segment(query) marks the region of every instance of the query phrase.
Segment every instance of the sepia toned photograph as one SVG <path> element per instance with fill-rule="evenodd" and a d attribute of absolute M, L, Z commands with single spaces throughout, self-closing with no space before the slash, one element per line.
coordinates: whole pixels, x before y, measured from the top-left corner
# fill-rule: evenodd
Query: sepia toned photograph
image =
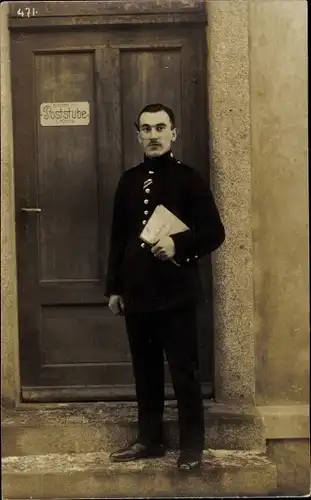
<path fill-rule="evenodd" d="M 2 499 L 22 500 L 128 498 L 217 498 L 310 496 L 310 397 L 308 149 L 307 1 L 303 0 L 93 0 L 81 1 L 2 2 L 1 7 L 1 358 Z"/>

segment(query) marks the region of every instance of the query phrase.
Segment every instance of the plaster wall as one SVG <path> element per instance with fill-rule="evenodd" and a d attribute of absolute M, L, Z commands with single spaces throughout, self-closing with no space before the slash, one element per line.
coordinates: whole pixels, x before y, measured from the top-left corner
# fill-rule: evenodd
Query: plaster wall
<path fill-rule="evenodd" d="M 250 1 L 250 83 L 252 139 L 251 155 L 252 165 L 252 200 L 254 295 L 254 328 L 256 359 L 256 404 L 288 404 L 307 403 L 309 398 L 309 333 L 308 204 L 307 156 L 308 152 L 307 107 L 307 4 L 304 0 L 280 1 Z"/>

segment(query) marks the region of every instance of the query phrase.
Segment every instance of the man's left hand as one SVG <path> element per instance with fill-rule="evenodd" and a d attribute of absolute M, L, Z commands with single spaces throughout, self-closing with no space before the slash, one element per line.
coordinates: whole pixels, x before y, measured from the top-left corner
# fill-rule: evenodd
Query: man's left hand
<path fill-rule="evenodd" d="M 170 236 L 166 236 L 161 239 L 153 246 L 151 250 L 155 257 L 160 258 L 158 259 L 164 260 L 171 259 L 175 254 L 175 245 L 173 240 Z"/>

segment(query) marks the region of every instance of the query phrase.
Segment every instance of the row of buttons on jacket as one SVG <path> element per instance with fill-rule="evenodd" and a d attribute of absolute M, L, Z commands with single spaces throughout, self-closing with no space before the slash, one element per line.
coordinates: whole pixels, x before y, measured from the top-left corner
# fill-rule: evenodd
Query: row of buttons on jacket
<path fill-rule="evenodd" d="M 144 182 L 144 189 L 146 194 L 150 194 L 151 191 L 149 187 L 146 187 L 153 183 L 153 181 L 150 177 L 148 180 Z M 146 198 L 144 201 L 144 205 L 148 205 L 149 201 L 150 200 Z M 154 173 L 154 171 L 153 170 L 149 170 L 149 175 L 153 175 Z M 144 210 L 144 215 L 148 215 L 149 213 L 149 211 L 147 209 L 145 212 Z M 147 220 L 144 219 L 142 222 L 143 225 L 146 225 L 147 221 Z M 147 245 L 145 243 L 141 243 L 141 247 L 143 248 Z M 171 151 L 170 156 L 173 157 L 173 153 Z M 178 163 L 180 163 L 179 161 Z"/>
<path fill-rule="evenodd" d="M 148 179 L 148 180 L 144 182 L 144 186 L 146 185 L 150 186 L 153 182 L 151 178 Z M 144 190 L 146 194 L 150 194 L 151 191 L 149 187 L 145 187 Z M 146 198 L 144 201 L 145 206 L 146 205 L 149 203 L 149 199 Z M 144 215 L 148 215 L 150 211 L 146 210 L 144 211 Z M 151 170 L 147 173 L 149 173 L 149 175 L 153 175 L 154 173 L 155 172 Z M 142 222 L 143 225 L 146 225 L 147 221 L 147 220 L 144 219 Z M 141 247 L 143 248 L 147 245 L 144 243 L 145 242 L 141 243 Z M 192 259 L 188 258 L 187 257 L 186 261 L 188 264 L 191 260 Z M 198 259 L 198 255 L 196 255 L 195 254 L 194 259 Z M 171 156 L 173 156 L 172 153 Z"/>
<path fill-rule="evenodd" d="M 150 186 L 153 182 L 153 180 L 149 178 L 144 184 L 144 186 L 146 185 Z M 151 190 L 149 187 L 144 187 L 144 191 L 146 194 L 150 194 Z M 147 205 L 149 204 L 149 199 L 147 198 L 144 200 L 144 204 Z M 145 209 L 144 214 L 146 217 L 149 213 L 149 211 Z M 149 173 L 149 175 L 153 175 L 154 173 L 155 172 L 151 170 L 147 173 Z M 142 222 L 143 225 L 146 225 L 147 221 L 145 218 Z M 145 243 L 141 243 L 141 247 L 143 248 L 147 245 Z"/>

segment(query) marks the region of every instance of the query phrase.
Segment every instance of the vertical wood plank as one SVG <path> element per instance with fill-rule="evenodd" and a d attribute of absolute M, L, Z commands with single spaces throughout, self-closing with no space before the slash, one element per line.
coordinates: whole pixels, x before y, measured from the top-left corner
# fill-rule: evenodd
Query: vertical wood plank
<path fill-rule="evenodd" d="M 96 49 L 95 54 L 96 92 L 97 116 L 98 172 L 100 196 L 106 201 L 100 204 L 101 236 L 101 270 L 105 275 L 107 270 L 107 259 L 109 250 L 110 232 L 112 216 L 114 195 L 118 182 L 123 170 L 121 116 L 119 50 L 107 46 L 103 46 Z"/>
<path fill-rule="evenodd" d="M 189 30 L 188 38 L 182 49 L 182 106 L 184 134 L 183 139 L 183 153 L 184 161 L 199 171 L 204 180 L 209 184 L 208 145 L 208 133 L 206 111 L 206 101 L 204 85 L 205 81 L 205 60 L 204 47 L 202 43 L 202 33 L 204 29 Z M 200 261 L 199 267 L 205 295 L 207 299 L 204 305 L 199 307 L 198 312 L 199 340 L 199 349 L 201 376 L 203 380 L 211 381 L 213 377 L 213 313 L 212 290 L 212 274 L 211 257 L 207 256 Z"/>
<path fill-rule="evenodd" d="M 197 97 L 198 75 L 198 60 L 195 41 L 190 35 L 187 41 L 183 46 L 181 54 L 181 75 L 182 97 L 181 95 L 182 107 L 183 137 L 183 161 L 189 164 L 195 168 L 198 168 L 199 162 L 198 139 L 198 135 L 203 131 L 199 129 L 201 125 L 198 119 L 198 105 L 199 105 Z"/>
<path fill-rule="evenodd" d="M 35 380 L 39 377 L 40 363 L 40 350 L 37 340 L 40 334 L 39 294 L 38 285 L 38 247 L 37 234 L 40 214 L 20 212 L 23 207 L 36 207 L 38 203 L 37 172 L 35 131 L 37 126 L 35 109 L 34 78 L 34 64 L 32 51 L 28 45 L 23 43 L 23 39 L 17 40 L 13 38 L 11 44 L 12 74 L 12 99 L 13 114 L 15 195 L 16 207 L 16 234 L 18 273 L 19 319 L 20 355 L 21 363 L 21 376 L 23 380 Z"/>

